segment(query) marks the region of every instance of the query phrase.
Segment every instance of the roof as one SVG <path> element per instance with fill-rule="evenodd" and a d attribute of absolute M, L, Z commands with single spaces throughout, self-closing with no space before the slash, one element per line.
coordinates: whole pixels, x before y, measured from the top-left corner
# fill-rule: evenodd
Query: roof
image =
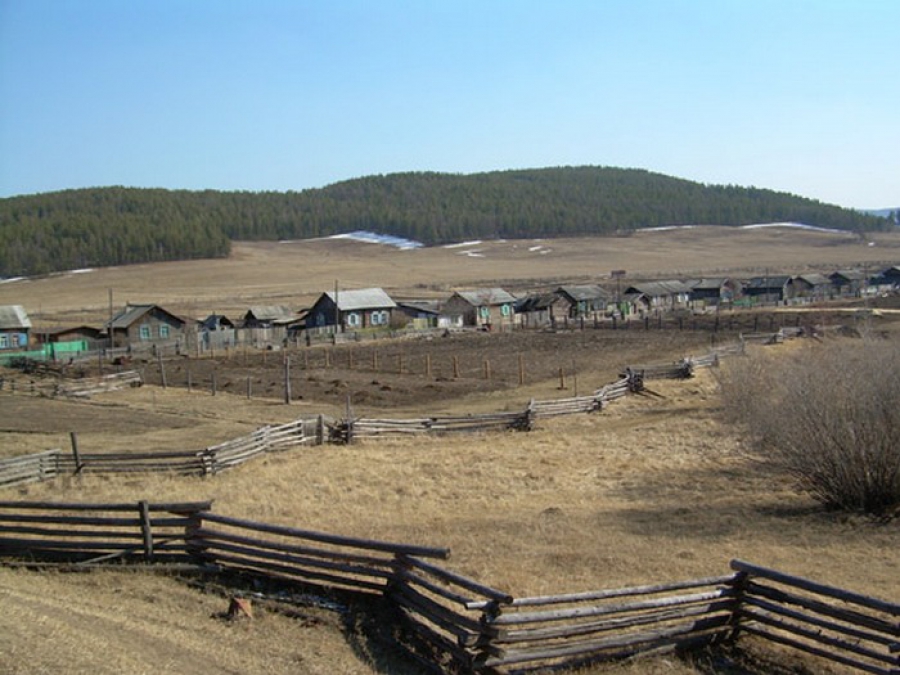
<path fill-rule="evenodd" d="M 290 308 L 285 306 L 251 306 L 247 313 L 259 321 L 273 321 L 292 320 L 297 317 Z"/>
<path fill-rule="evenodd" d="M 556 293 L 561 293 L 566 295 L 574 301 L 583 301 L 599 299 L 606 299 L 609 295 L 603 288 L 597 285 L 567 285 L 559 287 Z"/>
<path fill-rule="evenodd" d="M 33 326 L 24 308 L 20 305 L 8 305 L 6 306 L 0 306 L 0 329 L 29 329 Z"/>
<path fill-rule="evenodd" d="M 379 288 L 367 288 L 369 289 L 347 290 L 339 290 L 337 293 L 337 303 L 339 311 L 351 311 L 378 308 L 395 308 L 397 305 L 383 289 Z M 325 294 L 335 303 L 335 293 L 329 292 Z"/>
<path fill-rule="evenodd" d="M 516 311 L 521 312 L 531 312 L 545 310 L 549 308 L 562 297 L 556 293 L 545 293 L 529 295 L 516 301 Z"/>
<path fill-rule="evenodd" d="M 398 307 L 407 309 L 422 313 L 438 315 L 441 309 L 441 302 L 436 300 L 412 300 L 408 301 L 397 301 L 397 305 Z"/>
<path fill-rule="evenodd" d="M 866 274 L 859 270 L 839 270 L 830 275 L 830 279 L 838 278 L 842 278 L 848 281 L 862 281 L 866 279 Z"/>
<path fill-rule="evenodd" d="M 103 331 L 103 329 L 87 325 L 80 325 L 76 326 L 54 327 L 39 330 L 39 334 L 50 336 L 62 335 L 68 333 L 76 332 L 100 335 Z"/>
<path fill-rule="evenodd" d="M 660 281 L 648 282 L 630 285 L 626 291 L 633 290 L 644 294 L 651 297 L 656 297 L 684 293 L 690 293 L 691 288 L 681 281 L 675 280 Z"/>
<path fill-rule="evenodd" d="M 126 305 L 125 309 L 117 315 L 111 320 L 109 325 L 114 329 L 126 329 L 146 314 L 155 309 L 185 324 L 183 319 L 159 306 L 155 304 L 148 304 L 146 305 Z"/>
<path fill-rule="evenodd" d="M 799 275 L 794 279 L 800 280 L 811 286 L 828 285 L 832 282 L 827 277 L 821 274 L 815 273 L 806 274 Z"/>
<path fill-rule="evenodd" d="M 727 278 L 721 277 L 723 278 L 711 278 L 693 279 L 685 281 L 684 284 L 693 290 L 719 290 L 730 280 Z"/>
<path fill-rule="evenodd" d="M 493 306 L 505 304 L 512 304 L 516 302 L 516 298 L 502 288 L 484 288 L 465 291 L 458 291 L 456 294 L 470 304 L 474 306 Z"/>
<path fill-rule="evenodd" d="M 746 282 L 745 286 L 745 290 L 763 289 L 770 288 L 782 288 L 787 284 L 791 277 L 784 275 L 771 275 L 773 276 L 755 277 Z"/>

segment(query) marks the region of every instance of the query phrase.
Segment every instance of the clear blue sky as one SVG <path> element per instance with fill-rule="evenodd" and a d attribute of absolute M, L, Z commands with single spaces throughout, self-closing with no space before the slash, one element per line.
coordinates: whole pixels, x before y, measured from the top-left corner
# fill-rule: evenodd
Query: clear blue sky
<path fill-rule="evenodd" d="M 761 186 L 859 209 L 900 206 L 900 0 L 0 0 L 0 196 L 104 185 L 227 190 L 301 190 L 369 174 L 427 170 L 466 173 L 503 169 L 587 164 L 643 168 L 703 182 Z"/>

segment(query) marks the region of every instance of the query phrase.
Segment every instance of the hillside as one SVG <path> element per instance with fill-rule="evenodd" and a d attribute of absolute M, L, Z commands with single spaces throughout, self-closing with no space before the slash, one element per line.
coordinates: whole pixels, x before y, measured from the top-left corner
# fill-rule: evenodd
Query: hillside
<path fill-rule="evenodd" d="M 857 231 L 886 229 L 891 225 L 886 219 L 772 190 L 702 184 L 641 170 L 600 167 L 568 167 L 463 175 L 431 173 L 412 173 L 365 177 L 301 192 L 200 192 L 114 187 L 67 191 L 0 199 L 0 278 L 90 267 L 226 256 L 234 240 L 277 240 L 319 237 L 364 229 L 437 244 L 473 239 L 585 236 L 628 233 L 640 228 L 685 224 L 743 225 L 762 222 L 791 221 L 829 228 Z"/>

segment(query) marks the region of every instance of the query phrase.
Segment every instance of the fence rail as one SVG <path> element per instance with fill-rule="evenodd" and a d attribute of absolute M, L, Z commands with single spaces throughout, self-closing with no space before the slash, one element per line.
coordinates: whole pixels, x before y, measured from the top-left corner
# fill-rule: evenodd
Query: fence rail
<path fill-rule="evenodd" d="M 878 675 L 895 675 L 900 669 L 900 605 L 736 560 L 731 563 L 733 573 L 716 577 L 557 595 L 517 597 L 446 569 L 438 564 L 449 557 L 449 549 L 344 536 L 251 521 L 213 513 L 210 502 L 85 504 L 4 501 L 0 503 L 0 556 L 10 564 L 64 563 L 81 566 L 120 562 L 178 563 L 360 594 L 384 596 L 399 612 L 406 648 L 434 670 L 494 673 L 540 671 L 642 654 L 698 648 L 749 634 L 861 671 Z"/>

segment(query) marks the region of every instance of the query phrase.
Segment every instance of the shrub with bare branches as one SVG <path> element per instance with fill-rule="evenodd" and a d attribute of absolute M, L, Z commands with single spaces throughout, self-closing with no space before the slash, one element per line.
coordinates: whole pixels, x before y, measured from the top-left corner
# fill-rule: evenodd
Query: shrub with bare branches
<path fill-rule="evenodd" d="M 798 481 L 799 487 L 828 507 L 884 514 L 900 505 L 900 343 L 865 338 L 812 347 L 790 355 L 762 354 L 731 363 L 721 380 L 726 410 L 746 431 L 761 459 L 785 471 Z"/>

